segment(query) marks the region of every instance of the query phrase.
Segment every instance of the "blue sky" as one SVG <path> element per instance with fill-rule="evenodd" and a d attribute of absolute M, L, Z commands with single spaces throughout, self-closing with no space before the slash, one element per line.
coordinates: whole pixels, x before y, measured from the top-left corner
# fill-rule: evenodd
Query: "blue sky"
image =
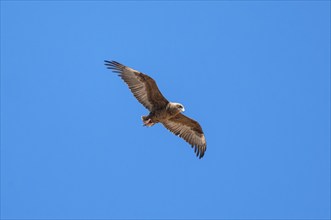
<path fill-rule="evenodd" d="M 266 219 L 297 218 L 330 219 L 330 1 L 221 1 L 163 2 L 51 1 L 1 1 L 1 219 L 96 218 L 163 218 Z M 200 121 L 207 139 L 207 150 L 204 159 L 198 160 L 189 145 L 159 125 L 149 128 L 143 127 L 140 116 L 148 113 L 134 98 L 124 83 L 103 65 L 104 59 L 115 60 L 152 76 L 165 96 L 170 100 L 184 104 L 186 115 Z"/>

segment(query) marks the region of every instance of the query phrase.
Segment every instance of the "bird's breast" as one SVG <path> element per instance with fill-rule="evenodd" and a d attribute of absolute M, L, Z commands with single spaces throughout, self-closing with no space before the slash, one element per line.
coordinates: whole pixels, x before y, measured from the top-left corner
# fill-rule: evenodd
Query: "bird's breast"
<path fill-rule="evenodd" d="M 175 116 L 175 115 L 179 113 L 180 112 L 176 112 L 170 109 L 164 109 L 166 108 L 162 109 L 151 112 L 151 115 L 153 119 L 151 120 L 161 122 L 166 121 L 171 118 Z"/>

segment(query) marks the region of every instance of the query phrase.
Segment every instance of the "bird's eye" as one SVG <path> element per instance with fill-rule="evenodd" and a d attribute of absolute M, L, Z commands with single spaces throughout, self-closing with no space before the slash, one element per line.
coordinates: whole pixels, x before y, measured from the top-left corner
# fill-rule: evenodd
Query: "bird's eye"
<path fill-rule="evenodd" d="M 181 110 L 183 107 L 184 106 L 178 105 L 178 106 Z"/>

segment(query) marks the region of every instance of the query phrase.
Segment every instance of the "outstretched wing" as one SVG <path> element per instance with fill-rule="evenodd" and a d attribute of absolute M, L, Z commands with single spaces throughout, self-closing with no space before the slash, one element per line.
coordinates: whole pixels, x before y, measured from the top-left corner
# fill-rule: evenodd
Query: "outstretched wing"
<path fill-rule="evenodd" d="M 203 157 L 206 150 L 206 142 L 204 134 L 201 127 L 198 122 L 180 113 L 174 117 L 162 123 L 169 131 L 182 138 L 191 145 L 194 149 L 196 154 L 199 158 L 199 159 Z"/>
<path fill-rule="evenodd" d="M 156 110 L 166 106 L 169 102 L 162 94 L 159 90 L 155 82 L 151 77 L 133 69 L 123 65 L 115 61 L 109 61 L 105 60 L 105 65 L 114 72 L 118 74 L 126 83 L 133 94 L 140 103 L 150 111 Z"/>

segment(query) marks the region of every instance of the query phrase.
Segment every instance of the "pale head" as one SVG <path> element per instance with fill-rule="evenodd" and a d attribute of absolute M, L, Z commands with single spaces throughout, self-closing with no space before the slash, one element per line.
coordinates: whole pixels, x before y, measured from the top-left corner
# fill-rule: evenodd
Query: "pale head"
<path fill-rule="evenodd" d="M 168 104 L 170 108 L 175 109 L 176 109 L 180 112 L 184 112 L 185 110 L 184 106 L 182 104 L 173 102 L 171 102 Z"/>

